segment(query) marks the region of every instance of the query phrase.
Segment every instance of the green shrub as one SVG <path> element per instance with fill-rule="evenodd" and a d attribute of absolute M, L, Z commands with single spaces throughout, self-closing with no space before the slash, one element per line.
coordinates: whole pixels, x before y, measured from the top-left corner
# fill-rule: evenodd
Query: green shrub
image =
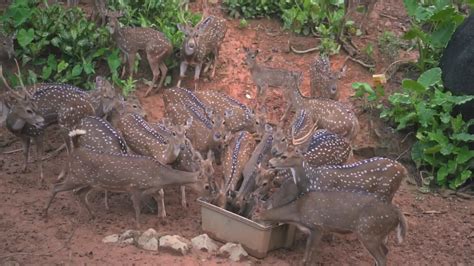
<path fill-rule="evenodd" d="M 411 157 L 418 167 L 422 167 L 429 170 L 439 186 L 448 186 L 452 189 L 456 189 L 468 180 L 473 178 L 473 173 L 469 168 L 474 162 L 474 150 L 469 150 L 469 143 L 474 142 L 474 135 L 468 133 L 469 126 L 474 124 L 474 120 L 465 122 L 460 115 L 453 117 L 452 112 L 455 106 L 474 99 L 474 96 L 454 96 L 448 91 L 444 90 L 441 79 L 441 68 L 433 68 L 423 73 L 417 80 L 406 79 L 402 83 L 402 91 L 389 96 L 390 108 L 382 111 L 381 117 L 395 121 L 398 130 L 413 128 L 416 133 L 416 142 L 411 151 Z"/>
<path fill-rule="evenodd" d="M 410 30 L 404 36 L 405 39 L 414 41 L 420 54 L 417 65 L 421 72 L 438 65 L 441 54 L 443 50 L 446 46 L 455 30 L 463 21 L 464 17 L 458 10 L 456 5 L 454 5 L 452 0 L 428 0 L 424 1 L 412 0 L 404 0 L 405 7 L 412 23 Z"/>
<path fill-rule="evenodd" d="M 17 32 L 17 43 L 16 56 L 20 59 L 23 66 L 28 65 L 28 82 L 44 82 L 49 81 L 70 83 L 89 89 L 96 69 L 101 60 L 107 60 L 115 51 L 109 49 L 111 44 L 109 33 L 105 28 L 99 28 L 93 23 L 87 20 L 86 15 L 78 8 L 66 9 L 58 5 L 54 5 L 47 8 L 37 8 L 39 1 L 17 0 L 6 10 L 1 19 L 5 29 L 9 32 Z"/>

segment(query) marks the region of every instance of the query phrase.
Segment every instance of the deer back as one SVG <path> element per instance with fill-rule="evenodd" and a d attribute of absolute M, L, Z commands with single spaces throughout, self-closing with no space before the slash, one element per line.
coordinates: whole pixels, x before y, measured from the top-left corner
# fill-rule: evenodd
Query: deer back
<path fill-rule="evenodd" d="M 255 115 L 251 109 L 242 103 L 224 93 L 216 91 L 207 90 L 205 91 L 199 91 L 195 92 L 196 97 L 204 104 L 208 106 L 214 110 L 219 113 L 223 113 L 228 110 L 232 110 L 232 115 L 231 119 L 226 119 L 226 124 L 228 129 L 233 133 L 244 130 L 254 134 L 255 130 L 256 119 Z"/>
<path fill-rule="evenodd" d="M 78 126 L 80 129 L 86 130 L 86 134 L 81 137 L 79 143 L 80 146 L 86 146 L 94 148 L 94 149 L 112 153 L 118 153 L 127 154 L 127 147 L 125 141 L 121 135 L 112 126 L 112 125 L 105 120 L 99 117 L 89 116 L 82 119 Z"/>

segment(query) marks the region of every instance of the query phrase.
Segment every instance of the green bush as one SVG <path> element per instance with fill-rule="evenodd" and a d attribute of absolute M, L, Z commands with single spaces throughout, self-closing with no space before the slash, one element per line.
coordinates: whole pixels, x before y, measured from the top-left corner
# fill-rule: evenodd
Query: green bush
<path fill-rule="evenodd" d="M 464 20 L 464 16 L 461 14 L 452 0 L 428 0 L 424 1 L 412 0 L 404 0 L 405 7 L 412 23 L 409 31 L 405 33 L 404 38 L 415 42 L 420 55 L 417 65 L 421 72 L 438 65 L 441 54 L 443 50 L 446 46 L 455 30 Z"/>
<path fill-rule="evenodd" d="M 468 180 L 473 178 L 473 174 L 470 168 L 474 161 L 474 150 L 469 150 L 469 143 L 474 142 L 474 135 L 468 133 L 468 127 L 474 124 L 474 120 L 465 122 L 460 115 L 453 117 L 452 112 L 455 106 L 474 99 L 474 96 L 454 96 L 448 91 L 444 90 L 441 79 L 441 68 L 433 68 L 423 73 L 417 80 L 406 79 L 402 83 L 402 91 L 389 96 L 390 108 L 382 111 L 381 117 L 395 121 L 398 130 L 413 128 L 416 133 L 416 142 L 411 151 L 411 157 L 418 167 L 422 167 L 429 170 L 439 186 L 448 186 L 452 189 L 456 189 Z"/>
<path fill-rule="evenodd" d="M 5 29 L 9 32 L 16 32 L 18 45 L 16 51 L 16 55 L 24 66 L 28 64 L 28 82 L 31 83 L 52 81 L 69 83 L 86 88 L 91 88 L 92 76 L 101 60 L 112 60 L 111 56 L 117 51 L 108 49 L 111 45 L 109 33 L 105 28 L 99 28 L 93 23 L 88 21 L 84 13 L 79 8 L 65 9 L 57 4 L 46 8 L 37 8 L 39 1 L 17 0 L 5 11 L 1 19 Z"/>

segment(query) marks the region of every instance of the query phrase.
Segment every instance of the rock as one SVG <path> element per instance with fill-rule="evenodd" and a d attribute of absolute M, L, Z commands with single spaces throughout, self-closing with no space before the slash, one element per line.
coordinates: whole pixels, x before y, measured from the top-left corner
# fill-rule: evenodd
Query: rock
<path fill-rule="evenodd" d="M 162 248 L 166 248 L 179 253 L 179 254 L 186 255 L 190 249 L 191 245 L 190 241 L 178 235 L 168 235 L 161 237 L 159 240 L 159 246 Z"/>
<path fill-rule="evenodd" d="M 157 241 L 158 233 L 153 229 L 151 228 L 147 230 L 138 238 L 137 243 L 138 247 L 146 250 L 157 251 L 158 249 L 158 239 Z"/>
<path fill-rule="evenodd" d="M 102 239 L 102 242 L 105 243 L 117 243 L 119 240 L 119 235 L 117 234 L 113 234 L 108 236 L 107 236 Z"/>
<path fill-rule="evenodd" d="M 128 244 L 132 244 L 137 241 L 141 233 L 139 231 L 135 230 L 127 230 L 119 236 L 119 242 Z"/>
<path fill-rule="evenodd" d="M 214 240 L 213 240 L 206 234 L 202 234 L 190 240 L 194 248 L 200 250 L 208 251 L 209 252 L 213 252 L 217 251 L 218 247 Z"/>
<path fill-rule="evenodd" d="M 229 259 L 235 262 L 237 262 L 247 257 L 248 257 L 248 253 L 245 251 L 241 244 L 229 243 L 227 243 L 219 249 L 219 255 L 226 257 L 229 257 Z"/>

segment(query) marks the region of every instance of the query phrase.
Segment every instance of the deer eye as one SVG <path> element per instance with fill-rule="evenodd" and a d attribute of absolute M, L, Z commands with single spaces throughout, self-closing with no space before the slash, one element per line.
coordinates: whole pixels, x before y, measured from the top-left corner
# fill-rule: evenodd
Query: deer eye
<path fill-rule="evenodd" d="M 206 190 L 210 190 L 210 188 L 209 184 L 205 184 L 207 185 L 204 185 L 204 189 Z"/>
<path fill-rule="evenodd" d="M 259 125 L 259 123 L 260 122 L 256 121 L 256 125 Z"/>
<path fill-rule="evenodd" d="M 177 135 L 175 131 L 173 131 L 172 134 L 172 136 L 176 136 Z"/>
<path fill-rule="evenodd" d="M 279 158 L 283 159 L 287 159 L 287 156 L 285 155 L 283 155 Z"/>
<path fill-rule="evenodd" d="M 282 142 L 286 142 L 286 138 L 282 138 L 281 140 Z"/>
<path fill-rule="evenodd" d="M 26 112 L 31 115 L 32 113 L 33 115 L 33 111 L 30 109 L 26 109 Z"/>

